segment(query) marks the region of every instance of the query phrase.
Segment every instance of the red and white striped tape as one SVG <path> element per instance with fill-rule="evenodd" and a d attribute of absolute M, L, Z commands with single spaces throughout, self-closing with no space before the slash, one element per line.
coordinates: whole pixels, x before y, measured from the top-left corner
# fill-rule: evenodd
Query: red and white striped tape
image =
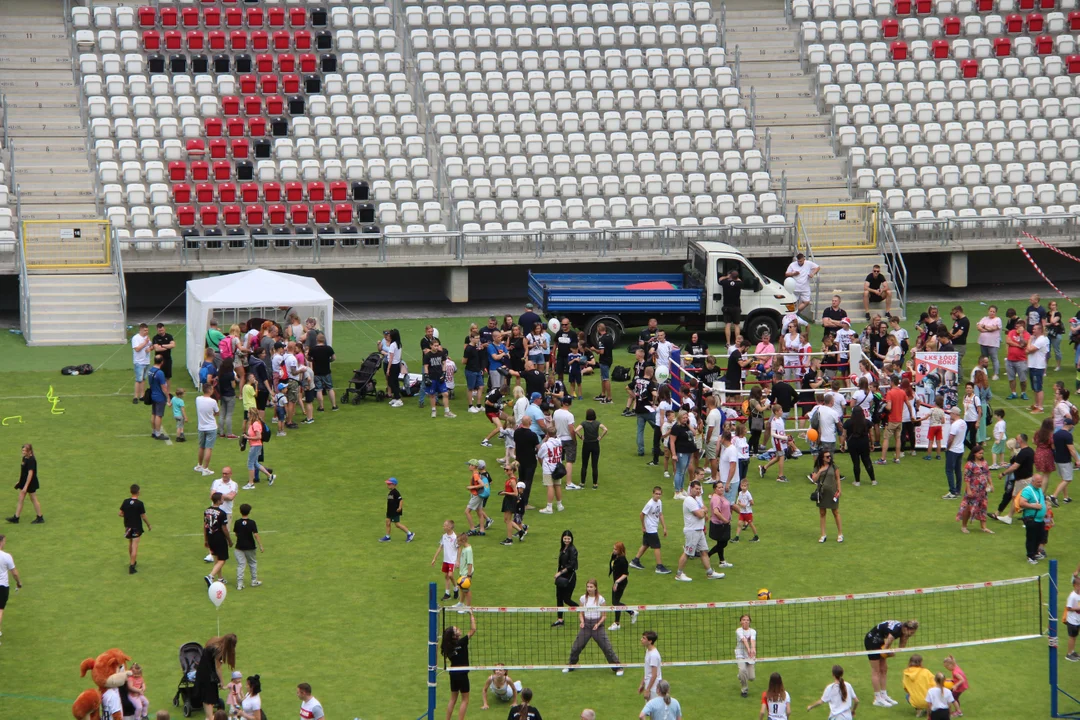
<path fill-rule="evenodd" d="M 1047 283 L 1055 291 L 1064 299 L 1075 305 L 1077 304 L 1051 281 L 1031 256 L 1021 240 L 1018 236 L 1015 240 L 1019 248 L 1032 266 Z M 1024 235 L 1037 241 L 1046 246 L 1051 248 L 1060 253 L 1080 262 L 1080 259 L 1074 257 L 1047 244 L 1025 232 L 1021 231 Z"/>
<path fill-rule="evenodd" d="M 1080 262 L 1080 257 L 1077 257 L 1060 249 L 1025 231 L 1021 230 L 1021 233 L 1030 239 L 1038 243 L 1044 247 L 1053 251 L 1076 262 Z"/>

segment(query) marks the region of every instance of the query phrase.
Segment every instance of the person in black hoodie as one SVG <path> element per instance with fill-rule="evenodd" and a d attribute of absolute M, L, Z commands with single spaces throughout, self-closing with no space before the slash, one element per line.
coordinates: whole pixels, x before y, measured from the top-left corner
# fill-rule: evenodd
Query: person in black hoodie
<path fill-rule="evenodd" d="M 521 703 L 512 707 L 509 712 L 506 720 L 542 720 L 541 714 L 535 707 L 531 706 L 531 702 L 533 695 L 531 688 L 524 688 L 521 692 Z"/>
<path fill-rule="evenodd" d="M 557 606 L 578 607 L 578 603 L 572 598 L 576 584 L 576 574 L 578 567 L 578 552 L 574 544 L 574 539 L 572 531 L 568 529 L 561 534 L 557 573 L 554 576 L 557 600 Z M 564 625 L 563 612 L 559 611 L 557 620 L 553 623 L 551 627 L 560 627 Z"/>
<path fill-rule="evenodd" d="M 615 621 L 608 629 L 615 632 L 621 628 L 619 622 L 621 614 L 622 596 L 628 584 L 629 572 L 629 563 L 626 556 L 626 549 L 624 543 L 615 541 L 609 564 L 609 575 L 612 579 L 613 584 L 611 605 L 615 608 Z M 631 624 L 636 623 L 637 615 L 634 611 L 624 610 L 631 618 Z"/>

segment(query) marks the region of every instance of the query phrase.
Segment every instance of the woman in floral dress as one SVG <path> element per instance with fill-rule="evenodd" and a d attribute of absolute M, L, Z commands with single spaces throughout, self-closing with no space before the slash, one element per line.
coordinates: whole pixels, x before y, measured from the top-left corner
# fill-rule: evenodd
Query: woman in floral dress
<path fill-rule="evenodd" d="M 973 519 L 978 521 L 983 532 L 993 534 L 986 526 L 987 494 L 993 491 L 991 474 L 987 463 L 984 457 L 984 450 L 982 444 L 976 444 L 970 454 L 964 470 L 964 489 L 962 499 L 956 519 L 961 522 L 963 533 L 968 534 L 968 522 Z"/>

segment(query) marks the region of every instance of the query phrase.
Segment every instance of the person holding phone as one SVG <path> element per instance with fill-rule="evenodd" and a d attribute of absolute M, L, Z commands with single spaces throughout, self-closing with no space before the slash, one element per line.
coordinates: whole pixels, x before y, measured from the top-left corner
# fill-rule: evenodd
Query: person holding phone
<path fill-rule="evenodd" d="M 826 513 L 831 510 L 837 528 L 837 541 L 842 543 L 844 539 L 839 508 L 839 502 L 841 493 L 839 472 L 834 464 L 833 453 L 828 450 L 824 450 L 817 456 L 811 477 L 817 488 L 813 496 L 819 510 L 820 530 L 819 543 L 823 543 L 827 540 L 826 529 Z"/>

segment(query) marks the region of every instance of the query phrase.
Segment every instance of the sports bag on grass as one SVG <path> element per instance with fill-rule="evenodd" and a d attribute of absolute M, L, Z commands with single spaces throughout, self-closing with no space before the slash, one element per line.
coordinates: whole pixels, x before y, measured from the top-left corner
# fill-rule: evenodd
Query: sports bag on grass
<path fill-rule="evenodd" d="M 616 382 L 624 382 L 628 380 L 630 374 L 629 369 L 624 366 L 615 366 L 612 371 L 612 380 Z"/>

